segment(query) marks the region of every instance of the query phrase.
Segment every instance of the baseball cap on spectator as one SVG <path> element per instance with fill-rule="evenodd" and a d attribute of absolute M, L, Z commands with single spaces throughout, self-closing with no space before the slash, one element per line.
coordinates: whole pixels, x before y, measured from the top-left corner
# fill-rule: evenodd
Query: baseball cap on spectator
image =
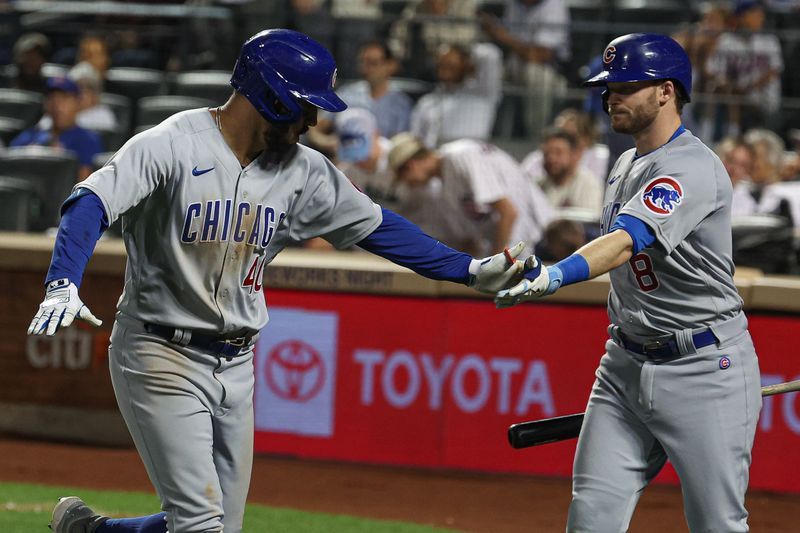
<path fill-rule="evenodd" d="M 404 132 L 393 136 L 391 140 L 392 145 L 388 157 L 389 166 L 394 172 L 399 169 L 414 156 L 424 149 L 422 142 L 410 133 Z"/>
<path fill-rule="evenodd" d="M 24 53 L 36 49 L 38 49 L 42 55 L 46 57 L 49 55 L 50 47 L 50 43 L 48 39 L 44 34 L 36 32 L 31 32 L 24 34 L 18 38 L 13 47 L 13 55 L 15 61 L 19 61 Z"/>
<path fill-rule="evenodd" d="M 338 158 L 342 161 L 356 163 L 368 159 L 372 148 L 373 139 L 377 130 L 377 122 L 375 117 L 369 110 L 361 108 L 349 108 L 336 115 L 334 126 L 339 138 Z"/>
<path fill-rule="evenodd" d="M 734 6 L 734 14 L 738 16 L 747 11 L 754 8 L 759 8 L 763 7 L 763 0 L 736 0 Z"/>
<path fill-rule="evenodd" d="M 80 88 L 74 81 L 64 76 L 53 77 L 48 78 L 46 84 L 47 92 L 56 91 L 62 91 L 76 95 L 80 95 Z"/>

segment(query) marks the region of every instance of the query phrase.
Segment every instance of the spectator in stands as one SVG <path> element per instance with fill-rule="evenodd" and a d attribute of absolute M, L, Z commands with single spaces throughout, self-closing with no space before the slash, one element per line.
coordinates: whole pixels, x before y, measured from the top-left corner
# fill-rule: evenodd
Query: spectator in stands
<path fill-rule="evenodd" d="M 581 223 L 570 219 L 559 218 L 550 222 L 545 229 L 543 243 L 537 251 L 537 255 L 544 261 L 556 262 L 569 256 L 577 250 L 587 242 L 584 228 Z"/>
<path fill-rule="evenodd" d="M 104 37 L 95 33 L 87 33 L 82 36 L 78 44 L 76 58 L 76 63 L 87 62 L 93 67 L 101 80 L 105 80 L 107 71 L 111 65 L 111 58 L 108 43 Z"/>
<path fill-rule="evenodd" d="M 785 181 L 789 180 L 793 181 L 800 180 L 800 129 L 793 128 L 788 131 L 788 137 L 790 141 L 790 150 L 785 153 L 784 163 L 784 167 L 781 172 L 782 178 Z"/>
<path fill-rule="evenodd" d="M 50 49 L 50 43 L 46 36 L 40 33 L 26 33 L 19 37 L 13 48 L 13 57 L 15 66 L 17 70 L 16 76 L 12 83 L 13 88 L 44 93 L 46 92 L 46 80 L 42 74 L 42 67 L 49 57 Z"/>
<path fill-rule="evenodd" d="M 95 69 L 87 62 L 82 62 L 68 71 L 68 77 L 77 84 L 80 92 L 80 110 L 77 116 L 77 125 L 86 129 L 98 132 L 114 131 L 118 127 L 116 117 L 110 107 L 100 102 L 100 96 L 102 92 L 102 83 Z M 44 115 L 37 126 L 44 130 L 49 130 L 53 124 L 50 115 Z"/>
<path fill-rule="evenodd" d="M 729 94 L 742 97 L 741 104 L 728 105 L 729 121 L 733 128 L 729 128 L 729 134 L 747 130 L 753 127 L 769 125 L 779 108 L 781 100 L 781 73 L 783 69 L 782 48 L 776 35 L 762 32 L 765 18 L 764 8 L 760 0 L 736 0 L 734 14 L 735 32 L 727 32 L 721 35 L 714 51 L 709 58 L 707 72 L 711 86 L 718 93 Z"/>
<path fill-rule="evenodd" d="M 376 118 L 369 110 L 361 108 L 349 108 L 335 116 L 335 131 L 339 140 L 336 162 L 338 168 L 362 191 L 376 202 L 388 208 L 397 199 L 393 197 L 393 174 L 388 167 L 388 155 L 391 148 L 391 141 L 380 134 Z"/>
<path fill-rule="evenodd" d="M 103 91 L 103 82 L 95 68 L 89 63 L 85 61 L 79 63 L 69 71 L 68 75 L 80 88 L 80 111 L 77 118 L 78 125 L 84 128 L 96 131 L 115 131 L 118 127 L 116 117 L 108 105 L 101 103 L 100 98 Z"/>
<path fill-rule="evenodd" d="M 526 87 L 524 109 L 526 136 L 537 140 L 542 129 L 550 122 L 555 99 L 565 94 L 567 82 L 560 72 L 560 65 L 568 60 L 571 54 L 569 33 L 570 17 L 567 3 L 561 0 L 506 0 L 502 25 L 492 14 L 481 13 L 482 28 L 492 40 L 508 51 L 507 73 L 509 81 Z"/>
<path fill-rule="evenodd" d="M 786 151 L 783 156 L 779 173 L 781 181 L 785 182 L 790 181 L 797 181 L 800 177 L 800 156 L 796 152 Z"/>
<path fill-rule="evenodd" d="M 336 92 L 350 108 L 358 107 L 369 110 L 377 120 L 380 135 L 389 138 L 397 133 L 408 131 L 413 102 L 405 93 L 391 88 L 390 79 L 397 72 L 398 64 L 391 51 L 385 44 L 379 41 L 370 41 L 361 47 L 359 55 L 359 69 L 363 79 L 345 84 Z M 309 131 L 310 142 L 332 154 L 338 140 L 332 135 L 334 115 L 324 111 L 319 113 L 317 125 Z"/>
<path fill-rule="evenodd" d="M 541 238 L 545 227 L 552 217 L 552 211 L 540 189 L 527 178 L 517 162 L 508 154 L 493 145 L 470 139 L 464 139 L 445 144 L 437 150 L 431 150 L 411 134 L 400 134 L 392 139 L 392 148 L 389 154 L 389 166 L 394 170 L 396 179 L 412 188 L 425 187 L 435 177 L 441 178 L 441 200 L 438 211 L 446 214 L 442 222 L 449 225 L 436 231 L 432 235 L 445 242 L 458 243 L 465 250 L 469 250 L 480 256 L 499 251 L 513 242 L 525 241 L 531 251 Z"/>
<path fill-rule="evenodd" d="M 345 78 L 352 78 L 358 75 L 357 61 L 362 47 L 365 43 L 375 41 L 378 37 L 381 24 L 382 10 L 382 4 L 380 0 L 331 0 L 331 16 L 335 20 L 336 28 L 335 37 L 336 43 L 334 48 L 340 77 Z"/>
<path fill-rule="evenodd" d="M 581 153 L 577 137 L 564 129 L 553 128 L 545 131 L 541 147 L 543 172 L 537 175 L 529 175 L 539 186 L 547 197 L 552 207 L 556 209 L 563 208 L 579 208 L 584 209 L 599 216 L 602 205 L 603 193 L 603 183 L 586 169 L 580 166 Z"/>
<path fill-rule="evenodd" d="M 692 83 L 696 93 L 707 93 L 715 91 L 714 84 L 709 82 L 709 59 L 715 51 L 720 37 L 728 27 L 731 14 L 726 4 L 715 2 L 707 2 L 700 5 L 702 16 L 700 21 L 675 33 L 673 37 L 686 51 L 691 61 L 692 67 Z M 718 104 L 710 99 L 693 112 L 699 122 L 696 135 L 710 142 L 722 136 L 719 130 L 723 127 L 719 119 Z M 696 104 L 689 104 L 685 109 L 684 114 L 692 113 L 691 109 Z"/>
<path fill-rule="evenodd" d="M 593 120 L 587 112 L 569 108 L 560 112 L 553 121 L 554 127 L 568 132 L 576 137 L 578 144 L 577 148 L 580 156 L 579 164 L 580 168 L 595 176 L 600 184 L 604 184 L 609 170 L 609 147 L 596 141 L 599 136 Z M 526 156 L 522 163 L 523 169 L 531 176 L 540 176 L 544 174 L 542 149 L 539 148 Z"/>
<path fill-rule="evenodd" d="M 46 114 L 52 118 L 52 126 L 48 129 L 43 129 L 36 127 L 25 130 L 12 140 L 9 146 L 39 145 L 60 148 L 73 152 L 79 160 L 79 168 L 77 181 L 82 181 L 92 172 L 92 160 L 95 155 L 103 151 L 101 140 L 96 133 L 81 127 L 77 125 L 77 117 L 80 107 L 80 90 L 77 84 L 67 77 L 55 77 L 47 79 L 47 92 L 44 105 Z"/>
<path fill-rule="evenodd" d="M 800 183 L 795 182 L 781 183 L 780 178 L 780 170 L 785 150 L 784 142 L 776 133 L 765 129 L 754 129 L 747 132 L 744 137 L 745 142 L 752 146 L 754 155 L 751 193 L 757 204 L 757 212 L 763 214 L 772 214 L 784 216 L 792 220 L 795 226 L 800 226 Z"/>
<path fill-rule="evenodd" d="M 405 8 L 399 18 L 392 26 L 390 32 L 389 45 L 393 52 L 403 63 L 404 69 L 411 77 L 428 80 L 435 79 L 435 59 L 438 51 L 442 45 L 454 45 L 468 47 L 477 41 L 477 25 L 474 20 L 476 13 L 476 0 L 411 0 Z"/>
<path fill-rule="evenodd" d="M 728 173 L 733 184 L 732 213 L 734 217 L 751 215 L 757 212 L 757 204 L 752 194 L 752 187 L 751 176 L 753 171 L 754 155 L 753 147 L 740 138 L 726 137 L 717 146 L 715 151 L 720 158 Z"/>
<path fill-rule="evenodd" d="M 754 156 L 751 178 L 754 185 L 754 196 L 757 202 L 765 187 L 780 180 L 779 170 L 785 147 L 783 140 L 775 132 L 764 129 L 753 129 L 744 134 L 744 141 L 752 147 Z"/>
<path fill-rule="evenodd" d="M 472 46 L 471 50 L 455 45 L 443 45 L 437 55 L 437 87 L 419 100 L 412 111 L 410 132 L 421 139 L 427 148 L 434 148 L 444 143 L 458 139 L 467 138 L 487 140 L 491 135 L 498 105 L 502 92 L 502 76 L 501 51 L 491 43 L 479 43 Z"/>
<path fill-rule="evenodd" d="M 358 56 L 359 72 L 363 79 L 343 86 L 336 93 L 351 107 L 362 107 L 373 113 L 377 120 L 378 130 L 382 136 L 389 138 L 400 132 L 408 131 L 411 111 L 414 102 L 403 92 L 391 89 L 390 80 L 398 71 L 398 63 L 385 43 L 378 41 L 371 41 L 362 46 Z"/>

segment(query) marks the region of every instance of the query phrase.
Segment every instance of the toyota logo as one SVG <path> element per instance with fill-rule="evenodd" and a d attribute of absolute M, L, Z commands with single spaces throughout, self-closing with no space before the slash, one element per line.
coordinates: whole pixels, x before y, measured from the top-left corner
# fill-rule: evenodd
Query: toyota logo
<path fill-rule="evenodd" d="M 302 403 L 311 399 L 319 393 L 325 381 L 325 368 L 322 358 L 315 348 L 301 341 L 289 340 L 276 345 L 268 354 L 264 370 L 267 385 L 274 394 L 283 399 Z"/>

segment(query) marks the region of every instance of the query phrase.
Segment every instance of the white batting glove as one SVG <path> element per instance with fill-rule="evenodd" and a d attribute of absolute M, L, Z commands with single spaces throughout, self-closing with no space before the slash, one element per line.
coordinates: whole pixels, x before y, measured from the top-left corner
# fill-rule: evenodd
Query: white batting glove
<path fill-rule="evenodd" d="M 523 279 L 514 286 L 509 289 L 500 291 L 496 294 L 495 301 L 496 307 L 499 309 L 511 307 L 525 301 L 535 299 L 553 293 L 561 283 L 551 283 L 550 275 L 547 268 L 543 266 L 540 260 L 536 256 L 531 255 L 524 261 Z"/>
<path fill-rule="evenodd" d="M 96 327 L 101 325 L 102 321 L 96 318 L 78 296 L 78 288 L 66 278 L 51 281 L 48 285 L 44 301 L 42 302 L 27 331 L 28 335 L 40 335 L 44 333 L 48 336 L 53 336 L 58 329 L 68 327 L 73 321 L 75 316 L 88 322 Z"/>
<path fill-rule="evenodd" d="M 515 261 L 525 248 L 524 242 L 520 242 L 513 247 L 495 255 L 485 258 L 479 262 L 477 272 L 470 276 L 469 286 L 477 291 L 489 293 L 494 293 L 501 289 L 512 285 L 522 278 L 522 261 Z"/>

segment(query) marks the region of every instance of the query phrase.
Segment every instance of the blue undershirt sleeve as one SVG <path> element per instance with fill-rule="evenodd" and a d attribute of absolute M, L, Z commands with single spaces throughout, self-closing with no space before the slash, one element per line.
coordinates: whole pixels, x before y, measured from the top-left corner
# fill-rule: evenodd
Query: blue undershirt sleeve
<path fill-rule="evenodd" d="M 421 275 L 431 279 L 449 281 L 466 284 L 469 279 L 469 267 L 473 257 L 469 255 L 455 250 L 445 245 L 426 234 L 418 227 L 392 211 L 382 208 L 383 219 L 381 224 L 369 235 L 357 244 L 361 248 L 414 271 Z"/>
<path fill-rule="evenodd" d="M 61 208 L 62 216 L 54 246 L 52 258 L 45 283 L 58 279 L 67 278 L 79 288 L 85 268 L 98 240 L 109 224 L 100 198 L 88 189 L 82 187 L 77 189 L 65 201 Z"/>
<path fill-rule="evenodd" d="M 615 220 L 609 230 L 610 233 L 618 229 L 622 229 L 628 233 L 633 241 L 633 255 L 637 254 L 642 250 L 652 245 L 656 240 L 656 236 L 652 228 L 641 220 L 631 215 L 625 214 L 620 214 Z"/>

